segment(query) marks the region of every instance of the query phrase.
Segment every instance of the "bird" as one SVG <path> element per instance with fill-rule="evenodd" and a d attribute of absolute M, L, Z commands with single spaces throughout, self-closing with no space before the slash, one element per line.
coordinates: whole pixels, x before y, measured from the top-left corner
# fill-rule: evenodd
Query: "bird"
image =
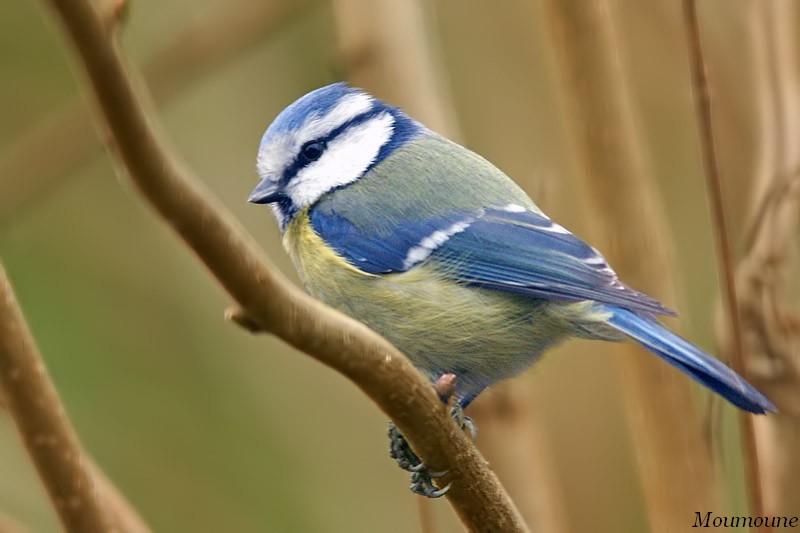
<path fill-rule="evenodd" d="M 487 387 L 525 371 L 551 349 L 572 337 L 616 342 L 629 338 L 741 409 L 760 415 L 777 410 L 770 400 L 724 364 L 660 324 L 658 317 L 676 314 L 661 303 L 623 283 L 600 252 L 548 217 L 511 178 L 478 154 L 432 131 L 405 112 L 341 81 L 309 92 L 283 109 L 263 133 L 255 162 L 259 179 L 248 202 L 270 205 L 282 233 L 282 242 L 306 290 L 316 298 L 370 327 L 400 349 L 432 383 L 445 374 L 455 374 L 456 419 L 473 432 L 475 426 L 460 412 Z M 428 471 L 390 424 L 391 454 L 412 476 L 412 491 L 435 498 L 445 493 L 431 482 L 439 473 Z"/>

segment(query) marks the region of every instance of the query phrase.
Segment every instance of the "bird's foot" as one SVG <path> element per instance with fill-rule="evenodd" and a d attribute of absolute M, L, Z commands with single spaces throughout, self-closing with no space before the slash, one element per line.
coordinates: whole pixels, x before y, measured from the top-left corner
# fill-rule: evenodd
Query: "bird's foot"
<path fill-rule="evenodd" d="M 467 430 L 472 440 L 475 441 L 477 437 L 477 427 L 473 420 L 469 416 L 465 415 L 461 403 L 457 401 L 451 408 L 451 416 L 459 427 L 463 430 Z"/>
<path fill-rule="evenodd" d="M 412 492 L 431 498 L 438 498 L 446 494 L 452 484 L 449 484 L 442 488 L 438 488 L 432 481 L 443 476 L 447 473 L 432 471 L 413 451 L 405 438 L 396 426 L 390 422 L 388 432 L 390 443 L 390 456 L 397 461 L 398 465 L 405 470 L 411 472 L 411 487 Z M 462 429 L 468 431 L 474 441 L 478 430 L 472 419 L 465 415 L 460 405 L 457 401 L 451 409 L 451 415 L 458 426 Z"/>
<path fill-rule="evenodd" d="M 432 471 L 413 451 L 405 438 L 396 426 L 390 421 L 388 432 L 390 443 L 390 456 L 395 459 L 400 467 L 405 470 L 411 472 L 411 484 L 410 488 L 414 493 L 431 498 L 438 498 L 444 495 L 450 488 L 450 484 L 440 489 L 434 485 L 433 480 L 441 477 L 447 472 L 440 472 Z"/>

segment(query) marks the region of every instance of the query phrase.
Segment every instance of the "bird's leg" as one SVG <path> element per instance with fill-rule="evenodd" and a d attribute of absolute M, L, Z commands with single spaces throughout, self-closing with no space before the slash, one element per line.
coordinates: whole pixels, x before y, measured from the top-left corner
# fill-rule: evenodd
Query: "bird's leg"
<path fill-rule="evenodd" d="M 406 439 L 395 425 L 390 422 L 388 432 L 390 442 L 389 455 L 397 461 L 398 465 L 405 470 L 411 472 L 411 490 L 416 493 L 431 498 L 437 498 L 443 496 L 450 488 L 450 484 L 440 489 L 434 485 L 433 480 L 441 477 L 447 472 L 436 472 L 431 470 L 425 465 L 411 448 Z M 463 430 L 467 430 L 474 441 L 477 434 L 477 429 L 472 419 L 464 414 L 461 402 L 457 400 L 451 408 L 450 413 L 457 425 Z M 454 390 L 454 384 L 455 376 L 451 374 L 445 374 L 433 384 L 443 402 L 447 403 Z"/>
<path fill-rule="evenodd" d="M 473 420 L 468 416 L 464 414 L 462 402 L 456 401 L 452 407 L 450 412 L 451 416 L 459 427 L 463 430 L 467 430 L 472 440 L 475 441 L 477 437 L 477 427 Z"/>
<path fill-rule="evenodd" d="M 442 496 L 449 490 L 450 484 L 440 490 L 433 484 L 433 480 L 443 476 L 445 472 L 433 472 L 420 459 L 412 449 L 405 438 L 396 426 L 390 421 L 388 432 L 390 443 L 389 453 L 392 458 L 396 460 L 399 466 L 403 469 L 411 472 L 411 491 L 430 498 L 437 498 Z"/>

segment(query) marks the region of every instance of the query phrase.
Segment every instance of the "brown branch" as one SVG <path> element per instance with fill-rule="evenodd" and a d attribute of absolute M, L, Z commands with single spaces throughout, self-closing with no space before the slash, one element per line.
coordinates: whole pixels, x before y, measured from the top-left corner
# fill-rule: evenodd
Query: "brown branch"
<path fill-rule="evenodd" d="M 121 533 L 150 533 L 151 529 L 138 512 L 90 456 L 86 455 L 84 461 L 94 481 L 97 490 L 116 530 Z"/>
<path fill-rule="evenodd" d="M 36 467 L 65 530 L 79 532 L 102 532 L 111 530 L 111 523 L 105 511 L 76 435 L 68 420 L 55 388 L 47 373 L 29 330 L 17 305 L 8 279 L 0 265 L 0 385 L 5 393 L 7 403 L 25 445 Z"/>
<path fill-rule="evenodd" d="M 470 414 L 476 422 L 480 431 L 477 445 L 514 499 L 527 523 L 534 525 L 536 530 L 551 533 L 570 532 L 568 516 L 565 506 L 563 489 L 558 475 L 553 453 L 545 436 L 544 417 L 538 412 L 530 392 L 529 381 L 524 377 L 506 382 L 482 394 L 470 407 Z"/>
<path fill-rule="evenodd" d="M 700 138 L 700 143 L 708 193 L 711 198 L 713 221 L 722 280 L 727 319 L 729 323 L 728 330 L 732 340 L 730 354 L 730 366 L 747 380 L 747 369 L 744 363 L 744 356 L 740 310 L 736 290 L 733 259 L 723 197 L 723 186 L 719 168 L 714 135 L 711 97 L 706 72 L 695 0 L 683 0 L 683 12 L 689 56 Z M 762 486 L 753 423 L 753 416 L 741 409 L 738 413 L 751 512 L 755 516 L 763 516 Z"/>
<path fill-rule="evenodd" d="M 609 4 L 607 0 L 577 1 L 547 0 L 545 13 L 557 54 L 556 66 L 562 79 L 560 87 L 567 107 L 570 131 L 575 141 L 577 159 L 584 183 L 599 211 L 600 228 L 612 263 L 625 282 L 671 305 L 676 300 L 666 239 L 669 232 L 636 131 Z M 626 343 L 615 348 L 622 353 L 623 381 L 629 396 L 625 402 L 632 431 L 651 527 L 660 530 L 684 530 L 688 518 L 698 509 L 717 510 L 718 501 L 710 449 L 705 443 L 701 415 L 692 400 L 691 381 L 638 346 Z"/>
<path fill-rule="evenodd" d="M 240 0 L 224 3 L 223 7 L 177 31 L 173 39 L 144 64 L 142 71 L 155 103 L 164 104 L 205 76 L 227 64 L 234 58 L 280 30 L 304 13 L 320 0 L 280 0 L 262 1 Z M 96 153 L 100 143 L 92 125 L 90 114 L 83 99 L 76 97 L 53 112 L 2 152 L 0 159 L 0 174 L 4 182 L 3 193 L 0 197 L 0 224 L 6 223 L 17 212 L 39 196 L 62 184 L 66 178 Z M 107 28 L 110 18 L 120 16 L 113 11 L 113 7 L 128 4 L 120 0 L 106 0 L 107 11 L 103 18 Z"/>
<path fill-rule="evenodd" d="M 151 530 L 139 514 L 121 493 L 89 455 L 85 454 L 82 460 L 91 473 L 98 493 L 109 511 L 117 530 L 123 533 L 150 533 Z M 0 411 L 6 411 L 8 407 L 3 388 L 0 385 Z M 6 533 L 1 515 L 0 515 L 0 533 Z"/>
<path fill-rule="evenodd" d="M 154 117 L 147 114 L 116 49 L 103 33 L 100 20 L 88 0 L 49 0 L 75 46 L 113 138 L 115 148 L 140 192 L 184 240 L 242 309 L 266 330 L 348 377 L 391 417 L 415 450 L 433 469 L 449 471 L 443 482 L 454 484 L 446 496 L 466 526 L 473 530 L 525 530 L 524 523 L 494 475 L 466 436 L 455 425 L 430 385 L 402 354 L 381 337 L 363 325 L 310 298 L 286 280 L 229 213 L 206 191 L 166 148 L 153 127 Z"/>
<path fill-rule="evenodd" d="M 17 423 L 26 443 L 41 441 L 37 434 L 24 433 L 31 421 L 23 420 L 21 425 L 19 417 L 33 416 L 41 421 L 40 428 L 45 427 L 44 434 L 59 435 L 67 434 L 74 436 L 74 430 L 71 426 L 39 354 L 34 341 L 14 300 L 14 296 L 1 264 L 0 267 L 0 290 L 3 300 L 0 304 L 0 368 L 1 374 L 6 362 L 21 368 L 18 388 L 10 394 L 15 396 L 17 404 L 26 410 L 13 410 L 10 406 L 5 382 L 0 375 L 0 410 L 9 410 Z M 110 515 L 116 530 L 125 533 L 150 533 L 150 529 L 138 513 L 88 455 L 78 449 L 79 456 L 69 452 L 72 457 L 77 457 L 75 463 L 88 472 L 94 482 L 96 491 Z M 38 404 L 39 397 L 47 399 L 39 406 L 50 419 L 26 409 L 33 403 Z M 41 447 L 41 453 L 62 453 L 63 449 L 52 447 Z M 14 343 L 13 360 L 4 354 L 13 352 L 4 349 Z M 35 369 L 36 376 L 22 375 Z M 14 332 L 16 337 L 9 336 L 9 332 Z M 51 461 L 59 461 L 58 456 Z M 57 426 L 50 427 L 51 422 Z M 0 532 L 6 531 L 0 527 Z"/>

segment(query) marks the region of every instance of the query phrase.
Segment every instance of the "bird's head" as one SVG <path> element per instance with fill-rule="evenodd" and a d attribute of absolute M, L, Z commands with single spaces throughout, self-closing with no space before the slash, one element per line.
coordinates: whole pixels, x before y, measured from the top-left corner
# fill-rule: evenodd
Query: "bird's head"
<path fill-rule="evenodd" d="M 282 230 L 298 211 L 316 202 L 324 195 L 355 182 L 394 151 L 423 132 L 425 128 L 398 109 L 387 105 L 364 92 L 350 87 L 344 83 L 337 83 L 311 91 L 292 103 L 279 114 L 263 135 L 258 151 L 257 166 L 260 181 L 249 197 L 250 202 L 271 205 Z"/>

